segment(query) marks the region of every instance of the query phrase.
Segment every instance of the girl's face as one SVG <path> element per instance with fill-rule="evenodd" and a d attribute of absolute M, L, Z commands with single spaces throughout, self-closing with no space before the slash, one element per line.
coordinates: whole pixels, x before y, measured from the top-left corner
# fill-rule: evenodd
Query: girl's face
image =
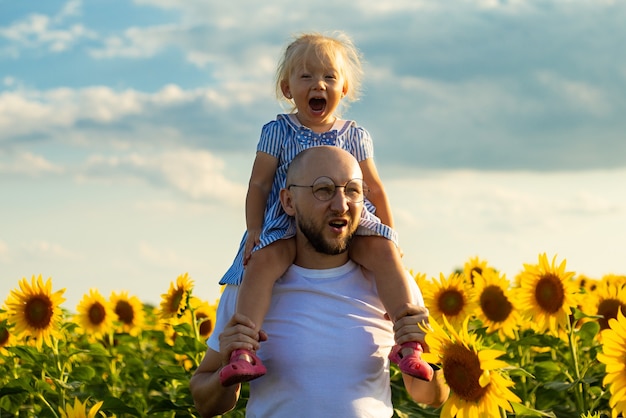
<path fill-rule="evenodd" d="M 281 84 L 283 94 L 289 99 L 293 99 L 297 110 L 297 117 L 302 124 L 317 132 L 322 132 L 330 130 L 336 118 L 334 114 L 341 100 L 347 92 L 346 82 L 338 67 L 337 62 L 332 61 L 330 57 L 318 58 L 315 53 L 311 52 L 298 67 L 293 70 L 288 79 Z"/>

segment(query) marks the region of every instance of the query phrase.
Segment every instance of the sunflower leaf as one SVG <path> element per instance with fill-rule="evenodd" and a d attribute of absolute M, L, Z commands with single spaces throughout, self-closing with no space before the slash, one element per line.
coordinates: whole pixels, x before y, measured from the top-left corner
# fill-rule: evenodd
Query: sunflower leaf
<path fill-rule="evenodd" d="M 549 417 L 556 418 L 555 414 L 551 412 L 545 412 L 529 408 L 519 403 L 511 402 L 511 404 L 513 407 L 516 417 L 520 418 L 527 417 Z"/>

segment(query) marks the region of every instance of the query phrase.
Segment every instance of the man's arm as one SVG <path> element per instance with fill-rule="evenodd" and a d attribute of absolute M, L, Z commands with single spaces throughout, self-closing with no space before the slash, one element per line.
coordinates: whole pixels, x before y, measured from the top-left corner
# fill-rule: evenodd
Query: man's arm
<path fill-rule="evenodd" d="M 190 390 L 197 410 L 202 417 L 211 417 L 222 414 L 234 408 L 239 396 L 240 385 L 234 385 L 227 387 L 222 386 L 219 379 L 219 371 L 222 366 L 221 354 L 209 348 L 206 353 L 201 363 L 190 380 Z"/>
<path fill-rule="evenodd" d="M 240 314 L 235 314 L 229 321 L 219 336 L 220 346 L 220 353 L 209 348 L 206 353 L 201 363 L 190 380 L 190 390 L 197 410 L 202 417 L 211 417 L 222 414 L 234 408 L 238 400 L 240 388 L 239 384 L 226 387 L 222 386 L 219 377 L 219 370 L 228 363 L 231 353 L 237 349 L 258 350 L 260 341 L 264 341 L 267 337 L 264 332 L 258 333 L 254 330 L 254 325 L 250 319 Z"/>
<path fill-rule="evenodd" d="M 444 379 L 443 370 L 437 369 L 430 383 L 405 374 L 403 374 L 403 380 L 407 391 L 409 395 L 415 402 L 425 404 L 434 407 L 439 407 L 447 400 L 450 390 Z M 428 321 L 428 311 L 425 307 L 409 306 L 406 312 L 408 315 L 404 316 L 394 324 L 394 329 L 396 342 L 400 344 L 410 341 L 419 341 L 422 345 L 424 351 L 428 352 L 429 348 L 424 341 L 425 334 L 418 325 Z"/>
<path fill-rule="evenodd" d="M 439 369 L 435 371 L 432 381 L 428 382 L 403 374 L 404 384 L 408 394 L 415 402 L 425 404 L 436 408 L 442 405 L 448 398 L 450 390 L 444 379 L 443 370 Z"/>

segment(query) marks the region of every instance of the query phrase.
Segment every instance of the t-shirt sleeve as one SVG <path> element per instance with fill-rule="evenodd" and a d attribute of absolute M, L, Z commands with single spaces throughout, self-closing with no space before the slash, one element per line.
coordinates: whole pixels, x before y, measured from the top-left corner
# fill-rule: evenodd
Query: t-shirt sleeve
<path fill-rule="evenodd" d="M 279 159 L 282 150 L 284 137 L 285 137 L 281 124 L 274 120 L 264 125 L 262 129 L 260 139 L 257 146 L 257 150 L 271 155 Z"/>
<path fill-rule="evenodd" d="M 220 297 L 216 315 L 216 322 L 211 334 L 208 339 L 207 342 L 208 347 L 218 352 L 220 351 L 219 336 L 222 332 L 231 318 L 235 314 L 237 297 L 239 286 L 233 285 L 227 285 Z"/>

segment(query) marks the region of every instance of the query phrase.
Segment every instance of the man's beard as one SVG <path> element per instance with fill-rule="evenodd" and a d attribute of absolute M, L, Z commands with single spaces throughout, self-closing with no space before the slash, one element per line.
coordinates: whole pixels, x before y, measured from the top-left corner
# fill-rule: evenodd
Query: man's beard
<path fill-rule="evenodd" d="M 347 251 L 354 237 L 356 229 L 352 229 L 352 223 L 348 223 L 347 227 L 352 230 L 349 235 L 337 240 L 333 241 L 326 240 L 324 237 L 320 227 L 316 226 L 313 222 L 306 220 L 298 216 L 297 223 L 298 227 L 313 248 L 320 253 L 330 255 L 336 255 L 341 254 Z"/>

